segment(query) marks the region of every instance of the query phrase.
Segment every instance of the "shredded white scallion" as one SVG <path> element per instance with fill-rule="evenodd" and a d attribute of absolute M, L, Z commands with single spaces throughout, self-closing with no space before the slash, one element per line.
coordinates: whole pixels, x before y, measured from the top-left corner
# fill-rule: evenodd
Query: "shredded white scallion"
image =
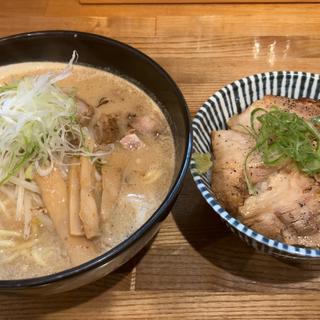
<path fill-rule="evenodd" d="M 26 193 L 25 195 L 24 202 L 24 232 L 23 232 L 25 240 L 26 239 L 28 239 L 30 235 L 31 227 L 31 221 L 32 217 L 31 208 L 31 195 Z"/>
<path fill-rule="evenodd" d="M 25 179 L 21 179 L 18 177 L 14 176 L 10 178 L 9 182 L 10 182 L 18 186 L 21 186 L 26 189 L 33 192 L 40 194 L 40 192 L 39 188 L 35 183 L 26 181 Z"/>
<path fill-rule="evenodd" d="M 17 192 L 16 211 L 16 218 L 19 222 L 21 220 L 24 213 L 24 196 L 25 190 L 23 186 L 19 185 L 17 185 Z M 24 179 L 24 173 L 22 169 L 19 173 L 19 177 L 20 179 Z"/>
<path fill-rule="evenodd" d="M 0 237 L 21 237 L 21 234 L 19 232 L 12 230 L 8 230 L 0 229 Z"/>
<path fill-rule="evenodd" d="M 71 73 L 73 64 L 78 56 L 75 50 L 67 67 L 59 73 L 48 73 L 37 76 L 24 77 L 18 82 L 0 87 L 0 185 L 15 175 L 23 168 L 35 162 L 37 171 L 41 175 L 46 175 L 50 173 L 55 159 L 62 159 L 67 155 L 88 155 L 83 143 L 84 135 L 80 125 L 77 120 L 77 101 L 75 97 L 68 94 L 55 84 L 68 77 Z M 75 144 L 70 143 L 70 139 L 78 142 Z"/>

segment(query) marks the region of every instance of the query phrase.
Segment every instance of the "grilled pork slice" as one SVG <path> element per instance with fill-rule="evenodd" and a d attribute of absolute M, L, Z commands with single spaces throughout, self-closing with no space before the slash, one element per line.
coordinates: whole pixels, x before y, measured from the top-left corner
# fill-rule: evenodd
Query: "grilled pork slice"
<path fill-rule="evenodd" d="M 238 211 L 238 207 L 242 205 L 246 196 L 248 196 L 243 170 L 245 160 L 246 156 L 255 144 L 254 139 L 248 134 L 231 130 L 221 130 L 212 132 L 212 144 L 214 156 L 214 161 L 212 177 L 212 187 L 217 199 L 227 211 L 228 210 L 236 215 Z M 272 172 L 277 168 L 269 168 L 264 165 L 259 154 L 255 154 L 248 159 L 248 171 L 253 184 L 257 183 L 263 180 Z"/>
<path fill-rule="evenodd" d="M 295 113 L 299 116 L 308 119 L 320 115 L 320 101 L 313 100 L 309 99 L 290 99 L 285 97 L 275 96 L 265 96 L 263 99 L 255 101 L 253 104 L 240 114 L 232 117 L 228 122 L 228 126 L 234 130 L 241 131 L 245 130 L 240 126 L 250 127 L 250 121 L 251 113 L 254 109 L 261 108 L 268 110 L 275 106 L 279 107 L 280 109 Z"/>
<path fill-rule="evenodd" d="M 149 134 L 159 132 L 161 129 L 161 121 L 158 119 L 156 119 L 156 115 L 154 113 L 152 116 L 146 115 L 141 116 L 133 117 L 129 123 L 129 126 L 136 130 L 140 133 L 145 134 Z"/>
<path fill-rule="evenodd" d="M 320 216 L 319 212 L 320 206 L 320 188 L 317 182 L 313 179 L 302 173 L 292 166 L 271 174 L 264 182 L 257 184 L 257 195 L 248 197 L 244 202 L 243 206 L 239 208 L 241 220 L 247 225 L 257 231 L 271 238 L 281 240 L 287 243 L 308 246 L 320 246 L 320 240 L 319 232 L 320 228 Z"/>
<path fill-rule="evenodd" d="M 113 143 L 120 138 L 120 131 L 118 123 L 119 119 L 118 120 L 119 116 L 116 114 L 109 114 L 101 113 L 98 118 L 94 118 L 91 124 L 92 126 L 94 137 L 96 142 L 101 145 L 101 144 L 106 145 L 112 143 Z"/>

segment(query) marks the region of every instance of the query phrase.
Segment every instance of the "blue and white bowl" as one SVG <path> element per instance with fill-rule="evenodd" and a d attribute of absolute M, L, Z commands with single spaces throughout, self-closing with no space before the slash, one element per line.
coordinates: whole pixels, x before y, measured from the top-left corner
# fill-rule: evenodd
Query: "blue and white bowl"
<path fill-rule="evenodd" d="M 227 129 L 227 120 L 234 115 L 242 112 L 255 101 L 262 98 L 266 95 L 274 95 L 297 99 L 302 98 L 320 99 L 320 75 L 311 73 L 287 71 L 279 71 L 277 72 L 267 72 L 246 77 L 227 85 L 212 95 L 203 105 L 197 113 L 192 123 L 193 133 L 193 152 L 207 153 L 208 152 L 212 153 L 211 142 L 211 131 L 216 130 Z M 320 249 L 314 248 L 307 248 L 290 245 L 279 241 L 268 238 L 249 228 L 243 224 L 229 213 L 218 203 L 210 186 L 210 173 L 199 175 L 195 169 L 194 161 L 192 159 L 191 164 L 191 172 L 194 180 L 197 186 L 204 198 L 216 213 L 225 221 L 232 231 L 248 244 L 260 251 L 278 256 L 295 259 L 320 259 Z"/>

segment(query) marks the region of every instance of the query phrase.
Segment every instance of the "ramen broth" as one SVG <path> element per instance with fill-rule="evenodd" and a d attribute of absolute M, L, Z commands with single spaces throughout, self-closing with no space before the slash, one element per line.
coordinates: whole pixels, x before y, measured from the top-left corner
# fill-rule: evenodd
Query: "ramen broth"
<path fill-rule="evenodd" d="M 93 163 L 92 159 L 88 158 L 83 161 L 76 157 L 64 164 L 57 163 L 56 168 L 62 178 L 61 183 L 68 188 L 69 193 L 72 187 L 79 193 L 76 184 L 70 185 L 69 177 L 71 168 L 94 165 L 94 189 L 92 193 L 96 207 L 99 221 L 98 231 L 89 236 L 84 233 L 83 226 L 78 228 L 79 235 L 67 235 L 72 239 L 82 239 L 94 247 L 96 255 L 104 253 L 124 240 L 147 221 L 164 199 L 170 187 L 174 169 L 174 141 L 168 122 L 157 104 L 144 92 L 136 86 L 124 79 L 108 72 L 94 68 L 74 65 L 70 76 L 58 82 L 57 86 L 77 97 L 81 103 L 91 106 L 93 111 L 85 120 L 85 125 L 94 135 L 96 144 L 103 146 L 107 154 Z M 50 214 L 50 210 L 63 206 L 68 199 L 62 199 L 61 190 L 52 191 L 44 197 L 43 183 L 47 183 L 45 176 L 30 182 L 37 185 L 41 192 L 24 191 L 30 194 L 31 207 L 35 203 L 42 204 L 31 209 L 29 237 L 24 236 L 24 221 L 16 218 L 16 185 L 6 184 L 0 188 L 0 279 L 6 280 L 47 275 L 64 270 L 75 265 L 61 236 Z M 0 67 L 0 84 L 8 84 L 25 77 L 61 71 L 66 64 L 41 62 L 31 62 Z M 80 183 L 90 183 L 79 179 Z M 78 209 L 79 201 L 74 204 Z"/>

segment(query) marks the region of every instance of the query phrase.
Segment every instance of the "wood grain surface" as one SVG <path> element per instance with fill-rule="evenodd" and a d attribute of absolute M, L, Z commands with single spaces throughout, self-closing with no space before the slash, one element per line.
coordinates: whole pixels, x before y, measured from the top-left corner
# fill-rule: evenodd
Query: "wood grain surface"
<path fill-rule="evenodd" d="M 211 210 L 196 189 L 189 173 L 175 206 L 153 242 L 133 259 L 114 273 L 94 283 L 73 292 L 50 297 L 22 297 L 0 296 L 0 319 L 59 319 L 263 319 L 320 319 L 320 262 L 306 263 L 289 263 L 256 252 L 233 235 Z M 0 35 L 43 29 L 70 29 L 98 33 L 129 43 L 149 55 L 163 66 L 181 87 L 193 116 L 204 101 L 216 90 L 227 83 L 252 73 L 275 70 L 297 70 L 320 72 L 320 4 L 280 4 L 146 5 L 81 5 L 78 0 L 36 0 L 32 1 L 12 0 L 2 2 L 0 14 Z"/>
<path fill-rule="evenodd" d="M 192 3 L 199 4 L 208 4 L 206 3 L 212 4 L 219 3 L 217 4 L 232 3 L 243 3 L 243 0 L 78 0 L 82 4 L 157 4 L 161 3 L 168 4 L 188 4 Z M 320 0 L 246 0 L 246 3 L 260 3 L 258 2 L 265 3 L 316 3 Z"/>

